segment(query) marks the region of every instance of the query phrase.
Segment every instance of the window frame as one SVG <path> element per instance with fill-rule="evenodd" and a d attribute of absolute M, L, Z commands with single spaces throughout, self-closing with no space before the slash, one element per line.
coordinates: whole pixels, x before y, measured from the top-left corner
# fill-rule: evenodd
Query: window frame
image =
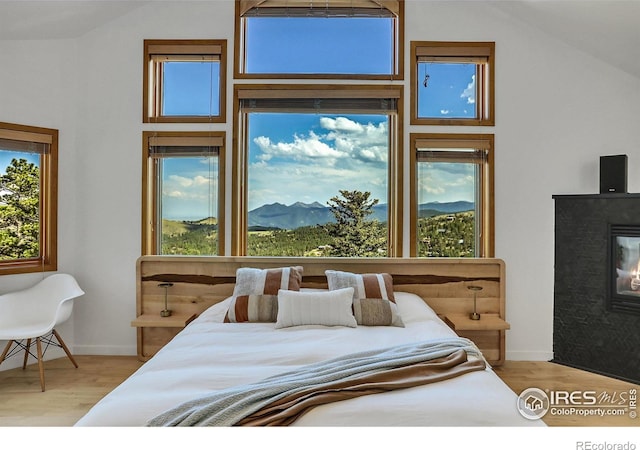
<path fill-rule="evenodd" d="M 53 271 L 57 271 L 57 203 L 58 181 L 58 130 L 47 128 L 0 122 L 0 137 L 25 142 L 35 142 L 48 144 L 48 152 L 40 153 L 40 189 L 39 212 L 39 257 L 14 260 L 0 260 L 0 275 Z"/>
<path fill-rule="evenodd" d="M 479 141 L 487 151 L 486 161 L 482 174 L 481 191 L 478 196 L 481 200 L 482 221 L 480 225 L 481 236 L 478 240 L 480 248 L 476 249 L 476 258 L 488 257 L 494 257 L 495 249 L 495 220 L 494 197 L 494 134 L 440 133 L 410 133 L 410 253 L 410 257 L 416 257 L 418 248 L 417 242 L 418 198 L 418 182 L 417 178 L 418 148 L 425 141 L 432 142 L 435 148 L 461 148 L 476 149 Z M 464 162 L 463 157 L 459 162 Z"/>
<path fill-rule="evenodd" d="M 226 123 L 226 77 L 227 71 L 226 56 L 227 52 L 226 45 L 226 40 L 200 40 L 144 39 L 143 75 L 143 123 Z M 197 57 L 212 58 L 220 61 L 220 70 L 219 103 L 220 111 L 219 115 L 198 116 L 194 115 L 188 115 L 170 116 L 161 114 L 162 94 L 162 78 L 159 63 L 154 62 L 153 55 L 163 55 L 170 59 L 182 60 L 193 57 L 194 61 L 198 61 Z"/>
<path fill-rule="evenodd" d="M 404 0 L 397 0 L 397 13 L 384 6 L 385 0 L 372 0 L 371 4 L 376 3 L 394 14 L 394 40 L 393 45 L 395 53 L 393 59 L 394 73 L 388 74 L 303 74 L 275 73 L 261 73 L 253 74 L 244 72 L 242 68 L 247 64 L 242 63 L 246 57 L 244 43 L 246 39 L 246 28 L 243 21 L 242 12 L 243 4 L 256 4 L 252 7 L 260 5 L 264 8 L 264 3 L 272 1 L 277 6 L 285 7 L 289 4 L 299 4 L 290 8 L 303 8 L 306 4 L 313 5 L 313 0 L 248 0 L 244 1 L 236 0 L 235 11 L 234 56 L 234 79 L 323 79 L 378 80 L 404 80 Z M 336 8 L 351 9 L 350 5 L 354 0 L 323 0 L 321 8 Z M 359 3 L 369 3 L 364 0 Z"/>
<path fill-rule="evenodd" d="M 452 125 L 495 126 L 495 42 L 450 42 L 428 41 L 411 41 L 410 45 L 411 61 L 412 66 L 410 84 L 411 93 L 410 116 L 410 125 Z M 418 92 L 420 80 L 418 70 L 420 57 L 431 57 L 440 62 L 470 60 L 487 57 L 486 67 L 481 67 L 485 64 L 477 64 L 476 71 L 476 87 L 477 91 L 476 102 L 477 117 L 471 118 L 435 118 L 418 116 Z"/>
<path fill-rule="evenodd" d="M 403 124 L 401 119 L 403 108 L 403 85 L 355 85 L 351 84 L 331 85 L 308 85 L 304 84 L 286 85 L 282 84 L 272 85 L 235 84 L 234 88 L 233 141 L 232 169 L 231 242 L 231 253 L 234 257 L 247 255 L 248 223 L 248 138 L 246 112 L 241 112 L 240 99 L 247 98 L 280 98 L 284 100 L 306 98 L 388 98 L 391 93 L 396 99 L 396 114 L 392 115 L 389 130 L 388 184 L 387 200 L 388 208 L 388 238 L 387 257 L 402 257 L 403 199 L 403 150 Z"/>
<path fill-rule="evenodd" d="M 218 227 L 218 255 L 225 255 L 225 154 L 226 132 L 200 131 L 143 131 L 142 142 L 142 228 L 141 255 L 160 255 L 162 250 L 158 248 L 159 237 L 157 233 L 158 229 L 156 225 L 159 219 L 158 214 L 158 166 L 150 155 L 150 140 L 157 137 L 165 139 L 170 139 L 174 142 L 186 141 L 178 145 L 189 146 L 189 140 L 208 139 L 221 140 L 222 145 L 218 146 L 218 209 L 217 213 Z"/>

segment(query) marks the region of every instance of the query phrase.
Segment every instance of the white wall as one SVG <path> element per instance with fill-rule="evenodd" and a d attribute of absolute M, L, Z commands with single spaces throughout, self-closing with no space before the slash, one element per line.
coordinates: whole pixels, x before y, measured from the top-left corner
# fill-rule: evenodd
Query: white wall
<path fill-rule="evenodd" d="M 76 266 L 76 247 L 75 243 L 77 208 L 76 194 L 78 187 L 76 172 L 76 116 L 78 95 L 76 87 L 77 43 L 73 39 L 52 41 L 0 41 L 0 121 L 4 122 L 58 129 L 60 150 L 58 184 L 59 188 L 58 205 L 59 224 L 58 229 L 58 267 L 60 271 L 74 273 Z M 0 293 L 26 288 L 42 279 L 46 274 L 39 273 L 7 276 L 0 276 Z M 71 345 L 75 340 L 73 322 L 68 322 L 59 329 Z M 17 357 L 2 364 L 2 369 L 18 366 Z M 63 355 L 63 351 L 53 348 L 48 352 L 47 357 Z M 6 343 L 0 342 L 3 348 Z"/>
<path fill-rule="evenodd" d="M 230 147 L 233 37 L 233 3 L 229 0 L 210 2 L 154 2 L 72 41 L 0 42 L 0 120 L 60 128 L 60 271 L 74 272 L 87 295 L 76 302 L 73 319 L 74 336 L 70 341 L 76 354 L 135 354 L 135 331 L 129 324 L 135 313 L 135 262 L 140 253 L 141 132 L 148 129 L 203 129 L 197 125 L 142 125 L 142 39 L 179 38 L 228 39 L 228 125 L 206 125 L 207 129 L 227 131 Z M 640 117 L 640 81 L 565 45 L 524 24 L 509 20 L 502 12 L 482 2 L 425 2 L 410 0 L 406 4 L 405 50 L 408 65 L 409 40 L 496 41 L 496 127 L 463 127 L 463 131 L 496 133 L 496 255 L 507 262 L 507 317 L 512 326 L 507 335 L 507 358 L 540 360 L 552 358 L 553 284 L 553 194 L 598 192 L 598 155 L 628 153 L 630 175 L 640 168 L 639 132 L 636 123 Z M 0 293 L 32 282 L 37 276 L 5 276 L 0 279 Z M 410 132 L 451 132 L 445 127 L 409 126 L 406 101 L 404 143 Z M 630 178 L 629 191 L 640 192 L 640 180 Z M 406 96 L 408 100 L 410 66 L 406 66 Z M 23 48 L 36 56 L 26 61 Z M 405 220 L 408 228 L 408 194 Z"/>

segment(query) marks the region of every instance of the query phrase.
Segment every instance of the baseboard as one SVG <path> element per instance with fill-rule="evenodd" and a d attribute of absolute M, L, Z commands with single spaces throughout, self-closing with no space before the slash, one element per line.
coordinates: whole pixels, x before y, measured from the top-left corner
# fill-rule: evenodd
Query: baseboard
<path fill-rule="evenodd" d="M 520 361 L 549 361 L 553 359 L 553 352 L 533 351 L 507 351 L 505 355 L 505 360 Z"/>

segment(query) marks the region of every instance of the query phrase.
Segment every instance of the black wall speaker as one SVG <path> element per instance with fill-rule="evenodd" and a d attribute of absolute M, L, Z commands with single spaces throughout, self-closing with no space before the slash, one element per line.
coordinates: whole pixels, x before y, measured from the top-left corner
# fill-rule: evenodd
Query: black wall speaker
<path fill-rule="evenodd" d="M 613 155 L 611 156 L 600 156 L 600 193 L 627 193 L 627 155 Z"/>

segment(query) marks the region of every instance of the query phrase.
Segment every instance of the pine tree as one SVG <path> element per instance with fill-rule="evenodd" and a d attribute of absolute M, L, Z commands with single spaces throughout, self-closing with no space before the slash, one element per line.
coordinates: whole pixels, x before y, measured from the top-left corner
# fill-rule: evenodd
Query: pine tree
<path fill-rule="evenodd" d="M 326 223 L 325 228 L 333 240 L 330 252 L 331 256 L 350 257 L 360 257 L 385 256 L 386 242 L 385 233 L 381 233 L 381 228 L 378 220 L 366 220 L 373 212 L 373 207 L 378 203 L 378 199 L 370 199 L 370 192 L 340 190 L 340 195 L 344 198 L 333 197 L 327 202 L 335 219 L 335 223 Z"/>
<path fill-rule="evenodd" d="M 14 159 L 6 169 L 6 173 L 0 176 L 0 259 L 16 259 L 35 258 L 39 256 L 39 170 L 37 166 L 24 159 Z"/>

